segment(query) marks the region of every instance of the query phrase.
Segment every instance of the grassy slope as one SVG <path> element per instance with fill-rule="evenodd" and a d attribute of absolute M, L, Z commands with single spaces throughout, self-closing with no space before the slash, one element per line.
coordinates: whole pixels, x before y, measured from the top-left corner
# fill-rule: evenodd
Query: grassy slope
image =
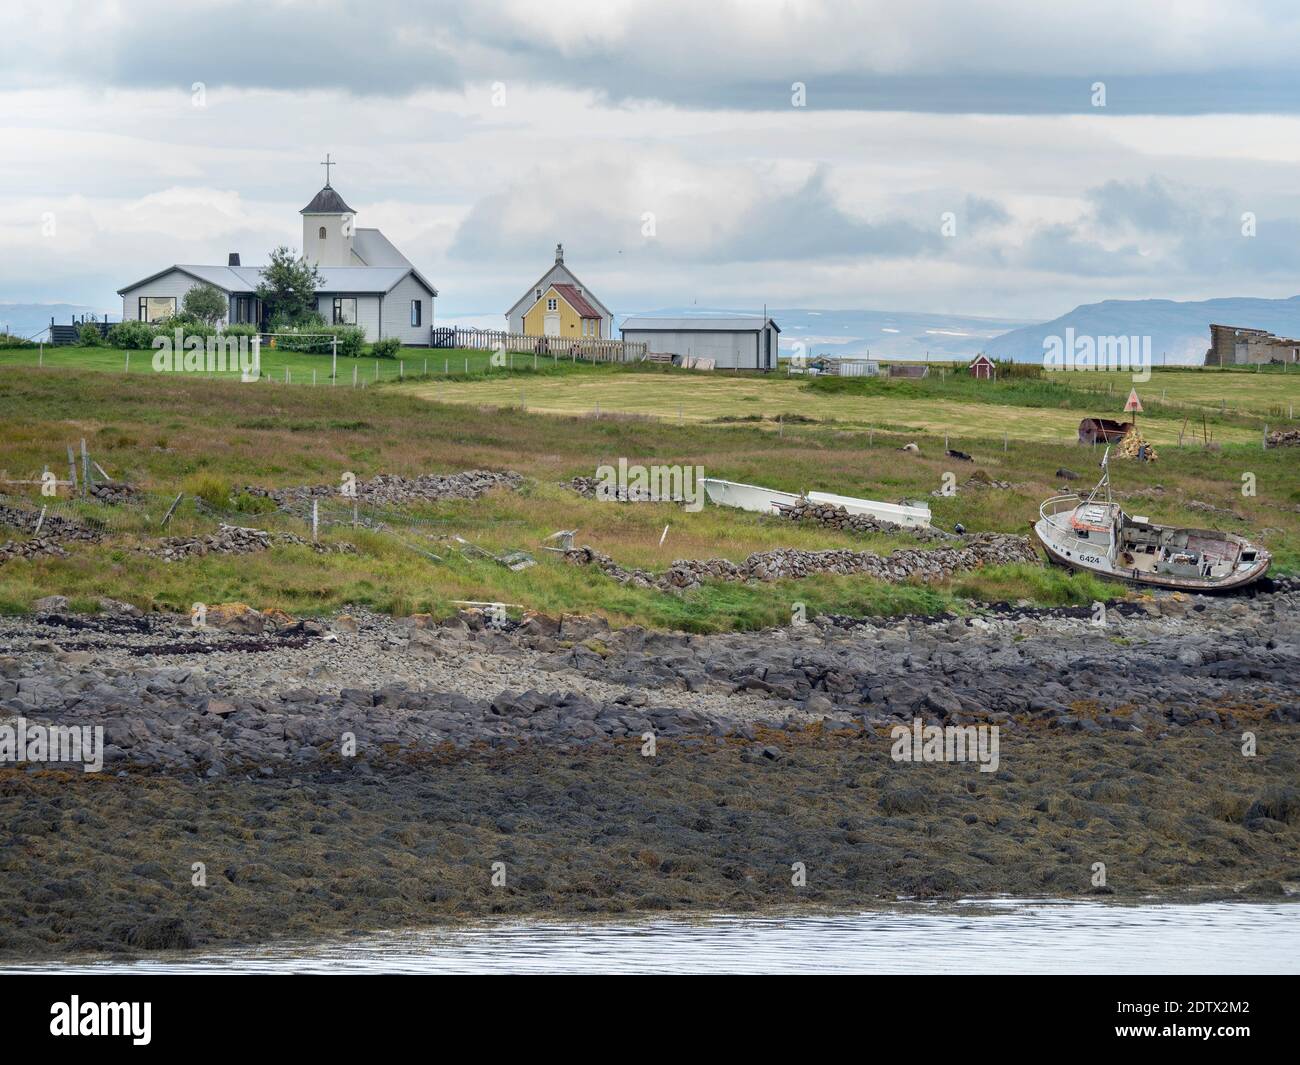
<path fill-rule="evenodd" d="M 64 445 L 86 436 L 92 455 L 112 473 L 153 490 L 152 526 L 133 510 L 113 510 L 116 533 L 109 545 L 74 552 L 72 558 L 9 563 L 0 568 L 0 609 L 25 609 L 35 597 L 56 592 L 86 599 L 99 594 L 171 607 L 236 598 L 301 613 L 355 602 L 400 612 L 416 609 L 447 610 L 451 599 L 500 600 L 550 610 L 602 610 L 618 619 L 699 629 L 782 623 L 796 600 L 816 611 L 916 610 L 942 608 L 954 589 L 891 588 L 856 579 L 821 579 L 790 585 L 708 588 L 682 598 L 620 587 L 594 573 L 567 567 L 538 551 L 540 538 L 559 528 L 580 528 L 579 538 L 627 564 L 661 569 L 675 558 L 721 555 L 733 558 L 777 546 L 856 546 L 885 550 L 904 541 L 856 538 L 710 507 L 695 515 L 669 505 L 618 506 L 585 501 L 553 484 L 614 460 L 701 464 L 708 474 L 791 489 L 812 488 L 891 499 L 929 495 L 948 469 L 964 479 L 970 468 L 942 456 L 942 438 L 849 432 L 838 426 L 787 425 L 781 435 L 754 425 L 719 426 L 643 419 L 548 418 L 513 410 L 484 410 L 423 400 L 421 384 L 358 391 L 268 384 L 245 385 L 166 375 L 119 376 L 46 369 L 0 374 L 0 465 L 14 477 L 64 467 Z M 336 482 L 341 474 L 448 472 L 479 466 L 516 469 L 539 482 L 529 492 L 422 509 L 426 524 L 400 538 L 348 530 L 330 534 L 358 542 L 362 555 L 319 557 L 296 547 L 240 558 L 210 557 L 164 566 L 129 550 L 136 538 L 157 535 L 156 522 L 170 496 L 204 476 L 233 485 Z M 1246 520 L 1222 519 L 1227 528 L 1265 533 L 1283 568 L 1296 569 L 1300 518 L 1292 508 L 1300 499 L 1293 452 L 1227 447 L 1221 452 L 1167 449 L 1157 467 L 1116 466 L 1116 487 L 1129 492 L 1158 481 L 1166 488 L 1130 502 L 1158 520 L 1209 523 L 1184 503 L 1195 498 L 1239 511 Z M 940 525 L 963 521 L 971 529 L 1023 530 L 1058 482 L 1053 471 L 1065 464 L 1088 476 L 1095 456 L 1068 444 L 1012 439 L 1010 445 L 964 437 L 953 443 L 973 452 L 979 467 L 1018 486 L 1010 492 L 968 492 L 932 502 Z M 1092 581 L 1031 568 L 966 577 L 954 590 L 975 596 L 1088 602 L 1101 591 Z M 598 371 L 513 377 L 514 390 L 616 381 L 652 391 L 667 380 L 698 384 L 698 377 Z M 539 566 L 516 575 L 490 562 L 469 562 L 436 537 L 455 533 L 490 549 L 523 548 L 543 557 Z M 182 510 L 171 533 L 210 531 L 212 521 Z M 302 522 L 257 516 L 245 523 L 305 532 Z M 1238 487 L 1243 470 L 1257 474 L 1259 497 L 1243 500 Z M 904 456 L 896 448 L 911 438 L 921 441 L 921 456 Z M 447 561 L 435 564 L 411 547 L 433 551 Z M 666 546 L 657 547 L 664 525 L 670 525 Z"/>

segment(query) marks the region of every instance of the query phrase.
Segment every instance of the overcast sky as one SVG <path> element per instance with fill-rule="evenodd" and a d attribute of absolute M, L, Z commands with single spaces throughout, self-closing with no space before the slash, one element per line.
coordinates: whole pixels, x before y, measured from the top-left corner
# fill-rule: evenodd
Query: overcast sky
<path fill-rule="evenodd" d="M 357 225 L 379 227 L 439 288 L 438 317 L 502 313 L 548 265 L 559 240 L 574 271 L 618 313 L 668 306 L 874 308 L 1044 319 L 1099 298 L 1290 296 L 1300 292 L 1300 7 L 1289 3 L 1011 0 L 885 2 L 613 0 L 315 3 L 231 0 L 79 4 L 6 0 L 0 11 L 0 302 L 70 302 L 117 309 L 116 289 L 175 262 L 222 263 L 230 250 L 256 265 L 276 243 L 301 244 L 300 210 L 323 183 L 326 151 L 339 161 L 331 182 L 357 212 Z"/>

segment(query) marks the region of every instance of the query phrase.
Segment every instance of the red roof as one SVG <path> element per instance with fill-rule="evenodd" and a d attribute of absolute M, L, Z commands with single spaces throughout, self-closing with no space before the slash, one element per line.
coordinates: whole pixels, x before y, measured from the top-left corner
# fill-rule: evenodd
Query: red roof
<path fill-rule="evenodd" d="M 574 285 L 566 283 L 556 283 L 551 286 L 558 292 L 583 319 L 602 319 L 602 314 L 588 302 Z"/>
<path fill-rule="evenodd" d="M 995 365 L 991 359 L 986 354 L 980 353 L 970 364 L 970 366 L 974 366 L 978 364 L 985 363 L 991 365 Z"/>

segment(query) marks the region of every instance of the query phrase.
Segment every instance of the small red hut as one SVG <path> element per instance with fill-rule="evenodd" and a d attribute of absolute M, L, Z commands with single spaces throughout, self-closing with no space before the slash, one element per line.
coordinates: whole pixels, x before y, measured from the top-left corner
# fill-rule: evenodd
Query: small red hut
<path fill-rule="evenodd" d="M 995 371 L 995 363 L 986 355 L 981 353 L 970 363 L 968 368 L 973 378 L 980 379 L 993 379 Z"/>

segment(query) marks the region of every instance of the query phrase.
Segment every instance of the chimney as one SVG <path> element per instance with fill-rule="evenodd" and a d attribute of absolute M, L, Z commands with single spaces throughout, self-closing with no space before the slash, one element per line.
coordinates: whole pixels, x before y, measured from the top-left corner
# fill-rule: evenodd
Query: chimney
<path fill-rule="evenodd" d="M 237 267 L 241 265 L 240 260 L 240 254 L 237 252 L 231 252 L 228 256 L 228 267 Z"/>
<path fill-rule="evenodd" d="M 558 242 L 556 246 L 555 259 L 556 263 L 563 263 L 564 259 L 563 245 Z"/>

